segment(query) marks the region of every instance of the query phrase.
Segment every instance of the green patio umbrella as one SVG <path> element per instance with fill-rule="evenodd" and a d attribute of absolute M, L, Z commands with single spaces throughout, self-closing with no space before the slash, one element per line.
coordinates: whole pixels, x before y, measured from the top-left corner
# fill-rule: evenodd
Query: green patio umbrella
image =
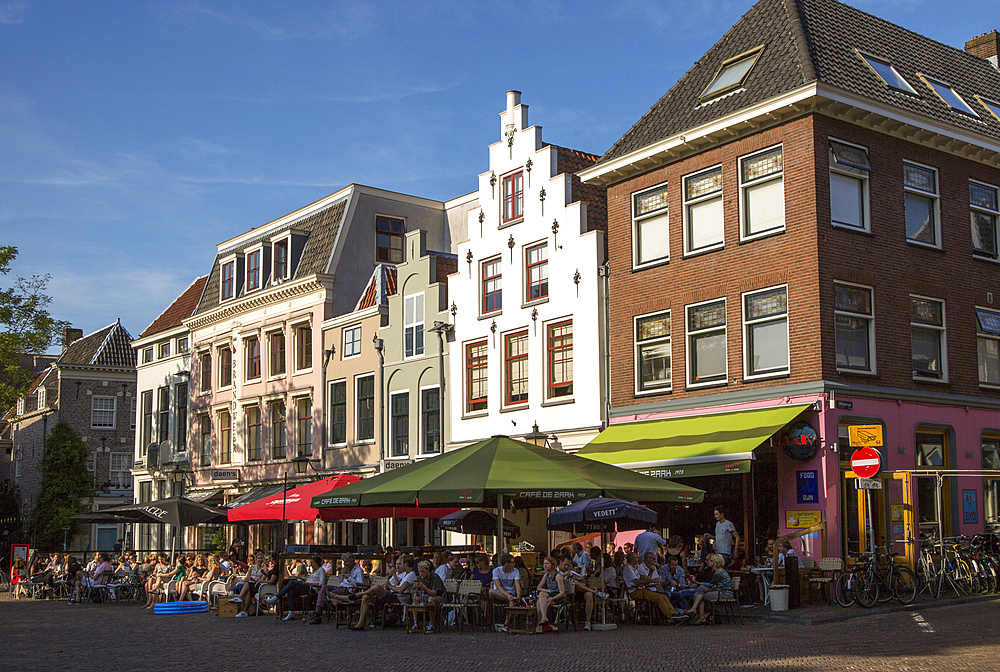
<path fill-rule="evenodd" d="M 602 497 L 644 502 L 702 502 L 704 491 L 667 480 L 643 475 L 635 472 L 505 437 L 494 437 L 487 440 L 347 485 L 312 499 L 313 508 L 372 506 L 481 506 L 503 510 L 505 502 L 512 502 L 519 508 L 542 506 L 560 506 L 570 501 Z M 502 537 L 498 537 L 498 549 L 502 543 Z"/>

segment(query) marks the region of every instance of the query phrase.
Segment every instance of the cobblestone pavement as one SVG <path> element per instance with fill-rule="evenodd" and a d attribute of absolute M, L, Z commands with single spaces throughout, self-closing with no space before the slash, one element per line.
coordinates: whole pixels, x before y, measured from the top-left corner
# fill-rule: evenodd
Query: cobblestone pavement
<path fill-rule="evenodd" d="M 988 601 L 903 612 L 866 615 L 849 621 L 809 626 L 759 622 L 736 625 L 660 627 L 632 626 L 612 632 L 560 632 L 536 637 L 474 632 L 411 636 L 400 630 L 353 632 L 326 624 L 311 627 L 298 622 L 277 622 L 273 616 L 221 620 L 214 615 L 158 616 L 131 605 L 72 605 L 62 602 L 4 600 L 0 601 L 1 671 L 54 670 L 101 672 L 134 671 L 181 672 L 318 670 L 342 672 L 419 669 L 467 671 L 492 670 L 560 672 L 566 670 L 607 670 L 691 672 L 699 670 L 822 670 L 938 672 L 956 670 L 1000 670 L 1000 602 Z"/>

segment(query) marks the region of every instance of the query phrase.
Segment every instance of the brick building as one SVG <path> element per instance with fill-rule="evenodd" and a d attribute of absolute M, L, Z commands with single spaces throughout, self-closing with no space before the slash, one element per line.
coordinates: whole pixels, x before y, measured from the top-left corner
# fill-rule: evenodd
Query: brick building
<path fill-rule="evenodd" d="M 12 474 L 20 492 L 22 515 L 28 515 L 35 505 L 41 485 L 40 465 L 46 437 L 54 424 L 64 420 L 86 444 L 89 453 L 88 468 L 94 479 L 94 495 L 86 503 L 94 511 L 132 501 L 132 449 L 135 424 L 135 354 L 131 346 L 132 338 L 119 320 L 112 324 L 86 336 L 79 330 L 68 329 L 64 334 L 63 352 L 32 384 L 27 394 L 19 400 L 11 420 Z M 77 546 L 109 551 L 122 532 L 118 525 L 91 525 L 86 538 L 76 540 Z"/>
<path fill-rule="evenodd" d="M 687 478 L 710 493 L 703 508 L 670 522 L 672 530 L 689 536 L 712 529 L 711 503 L 726 504 L 742 535 L 758 543 L 768 534 L 790 534 L 818 520 L 826 523 L 826 549 L 820 536 L 795 542 L 814 557 L 866 546 L 865 528 L 871 520 L 877 540 L 913 557 L 917 533 L 973 533 L 998 520 L 1000 429 L 1000 310 L 997 224 L 1000 175 L 1000 75 L 996 67 L 996 31 L 973 40 L 967 54 L 832 0 L 760 0 L 581 178 L 608 187 L 611 345 L 610 427 L 580 454 L 673 478 Z M 850 464 L 852 424 L 881 427 L 884 488 L 873 497 L 870 517 Z"/>

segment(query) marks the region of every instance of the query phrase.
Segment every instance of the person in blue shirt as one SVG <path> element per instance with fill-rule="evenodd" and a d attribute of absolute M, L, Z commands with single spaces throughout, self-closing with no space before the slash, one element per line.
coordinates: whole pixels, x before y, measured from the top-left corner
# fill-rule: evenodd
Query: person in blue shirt
<path fill-rule="evenodd" d="M 659 549 L 667 544 L 666 540 L 661 536 L 653 531 L 653 526 L 650 526 L 646 531 L 637 535 L 634 544 L 634 551 L 640 559 L 644 557 L 647 552 L 653 552 L 655 557 L 659 555 Z"/>

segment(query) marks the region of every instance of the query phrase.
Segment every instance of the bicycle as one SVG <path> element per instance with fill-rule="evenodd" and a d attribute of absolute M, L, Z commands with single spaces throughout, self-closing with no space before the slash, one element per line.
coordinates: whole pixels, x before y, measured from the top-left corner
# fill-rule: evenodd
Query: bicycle
<path fill-rule="evenodd" d="M 856 566 L 860 565 L 857 571 L 857 577 L 853 592 L 855 601 L 864 608 L 871 608 L 879 601 L 886 602 L 894 598 L 903 604 L 910 604 L 915 600 L 917 592 L 916 578 L 910 569 L 893 561 L 900 554 L 891 551 L 891 547 L 886 547 L 885 557 L 887 562 L 880 562 L 881 553 L 877 550 L 863 554 Z"/>

